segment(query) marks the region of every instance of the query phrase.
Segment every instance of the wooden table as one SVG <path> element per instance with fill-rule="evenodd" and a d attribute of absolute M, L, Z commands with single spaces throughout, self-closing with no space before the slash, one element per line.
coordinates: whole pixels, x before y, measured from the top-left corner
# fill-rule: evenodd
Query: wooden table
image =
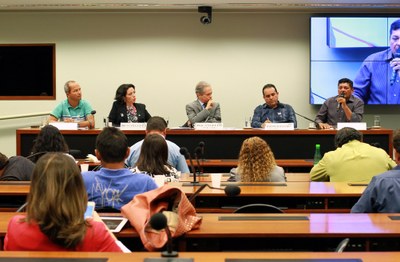
<path fill-rule="evenodd" d="M 9 181 L 11 182 L 4 181 L 0 181 L 0 211 L 14 211 L 26 202 L 26 198 L 29 192 L 30 188 L 30 181 Z"/>
<path fill-rule="evenodd" d="M 173 129 L 167 131 L 167 139 L 173 141 L 178 145 L 187 148 L 192 153 L 201 141 L 205 143 L 204 159 L 237 159 L 243 141 L 247 138 L 254 136 L 258 136 L 266 140 L 274 153 L 276 159 L 312 159 L 315 151 L 315 144 L 321 144 L 321 150 L 322 154 L 328 151 L 335 149 L 334 142 L 334 137 L 337 131 L 335 130 L 308 130 L 276 131 L 257 129 L 235 129 L 213 130 L 202 130 Z M 93 154 L 95 145 L 95 139 L 102 129 L 94 129 L 90 130 L 61 130 L 68 144 L 70 149 L 76 149 L 81 150 L 83 159 L 89 153 Z M 389 129 L 373 129 L 362 131 L 364 143 L 378 143 L 388 154 L 392 154 L 393 149 L 392 142 L 393 130 Z M 33 141 L 41 129 L 32 128 L 22 128 L 16 130 L 16 149 L 17 155 L 27 156 L 31 151 Z M 145 134 L 144 130 L 137 131 L 123 131 L 127 136 L 130 145 L 144 138 Z"/>
<path fill-rule="evenodd" d="M 195 207 L 198 212 L 231 212 L 238 207 L 248 204 L 255 203 L 262 203 L 271 204 L 281 208 L 286 212 L 303 212 L 307 213 L 314 212 L 327 212 L 331 213 L 344 212 L 348 212 L 357 201 L 366 187 L 367 186 L 351 186 L 345 182 L 289 182 L 285 183 L 222 183 L 222 185 L 239 185 L 241 189 L 240 196 L 234 197 L 227 197 L 223 190 L 206 188 L 199 194 L 195 200 Z M 181 188 L 189 196 L 193 194 L 199 187 L 189 185 L 189 183 L 171 183 L 171 185 L 175 185 Z"/>
<path fill-rule="evenodd" d="M 203 218 L 200 228 L 189 232 L 174 241 L 181 251 L 248 251 L 253 250 L 262 251 L 326 251 L 333 250 L 343 238 L 350 238 L 349 250 L 358 251 L 377 251 L 381 250 L 394 251 L 400 250 L 398 242 L 400 235 L 400 220 L 391 220 L 389 216 L 400 217 L 400 214 L 341 214 L 337 213 L 325 214 L 225 214 L 221 213 L 213 214 L 204 213 L 199 215 Z M 139 240 L 138 234 L 132 227 L 128 226 L 115 235 L 122 241 L 129 244 Z M 9 219 L 17 213 L 3 212 L 0 218 L 0 238 L 5 236 Z M 133 250 L 140 250 L 138 246 Z"/>
<path fill-rule="evenodd" d="M 329 213 L 348 212 L 352 206 L 356 203 L 366 186 L 351 186 L 344 182 L 306 182 L 299 179 L 301 182 L 273 183 L 235 183 L 229 183 L 223 182 L 222 187 L 229 184 L 234 185 L 239 185 L 241 189 L 241 196 L 233 197 L 227 197 L 223 190 L 205 188 L 195 200 L 195 206 L 197 211 L 202 213 L 217 212 L 224 212 L 231 213 L 235 209 L 240 206 L 252 203 L 265 203 L 274 205 L 280 207 L 286 212 L 302 212 L 306 213 L 315 212 Z M 0 189 L 0 211 L 14 211 L 25 202 L 30 187 L 28 183 L 0 182 Z M 190 185 L 186 186 L 189 182 L 183 183 L 169 183 L 174 186 L 180 187 L 187 196 L 191 196 L 199 187 Z M 202 183 L 210 183 L 209 176 L 199 178 Z M 289 175 L 289 177 L 296 177 L 297 175 Z M 225 181 L 228 176 L 224 176 Z M 301 179 L 305 179 L 306 175 Z"/>
<path fill-rule="evenodd" d="M 316 260 L 306 260 L 310 262 L 315 262 L 322 261 L 317 259 L 346 259 L 362 259 L 363 262 L 375 262 L 379 261 L 384 262 L 396 262 L 400 261 L 400 252 L 347 252 L 343 253 L 321 252 L 297 252 L 293 253 L 279 252 L 179 252 L 179 258 L 194 258 L 194 262 L 226 262 L 226 258 L 238 258 L 269 259 L 270 262 L 275 262 L 271 259 L 315 259 Z M 160 252 L 145 252 L 123 253 L 79 252 L 12 252 L 10 251 L 6 252 L 0 252 L 0 258 L 8 258 L 12 257 L 17 258 L 86 258 L 107 258 L 109 262 L 119 262 L 124 261 L 143 262 L 145 258 L 160 258 Z M 337 260 L 334 262 L 346 262 L 346 260 Z M 267 262 L 268 260 L 264 260 L 262 261 Z M 300 262 L 305 262 L 304 260 Z"/>

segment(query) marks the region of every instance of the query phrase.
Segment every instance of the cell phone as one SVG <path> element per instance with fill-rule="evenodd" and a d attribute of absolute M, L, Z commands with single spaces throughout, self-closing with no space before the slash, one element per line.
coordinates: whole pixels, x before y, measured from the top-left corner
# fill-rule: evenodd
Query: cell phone
<path fill-rule="evenodd" d="M 93 213 L 95 209 L 95 202 L 91 201 L 89 201 L 87 205 L 87 206 L 84 216 L 85 219 L 89 218 L 93 218 Z"/>

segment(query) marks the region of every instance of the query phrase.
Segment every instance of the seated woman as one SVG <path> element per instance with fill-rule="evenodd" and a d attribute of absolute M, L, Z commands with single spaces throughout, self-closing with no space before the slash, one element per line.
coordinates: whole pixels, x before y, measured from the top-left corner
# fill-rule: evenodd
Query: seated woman
<path fill-rule="evenodd" d="M 116 101 L 113 102 L 112 108 L 109 114 L 108 119 L 114 126 L 120 126 L 120 122 L 147 122 L 151 116 L 146 109 L 146 107 L 144 104 L 136 103 L 136 95 L 135 86 L 132 84 L 123 84 L 119 86 L 116 92 L 115 99 Z"/>
<path fill-rule="evenodd" d="M 31 153 L 27 158 L 36 163 L 41 156 L 48 152 L 62 152 L 68 155 L 69 148 L 63 136 L 57 127 L 50 125 L 45 125 L 40 131 L 34 142 Z M 68 156 L 72 157 L 71 155 Z"/>
<path fill-rule="evenodd" d="M 231 173 L 236 174 L 236 181 L 249 182 L 285 182 L 286 180 L 283 168 L 276 165 L 275 159 L 273 153 L 270 148 L 266 141 L 257 136 L 251 137 L 245 140 L 242 144 L 239 156 L 238 166 L 236 170 L 232 170 Z"/>
<path fill-rule="evenodd" d="M 180 172 L 168 163 L 168 147 L 164 137 L 159 134 L 148 134 L 145 138 L 142 145 L 140 155 L 135 168 L 131 169 L 132 172 L 137 173 L 146 173 L 151 176 L 158 175 L 165 175 L 167 178 L 167 182 L 177 181 L 180 176 Z"/>
<path fill-rule="evenodd" d="M 84 215 L 87 205 L 87 194 L 79 168 L 71 158 L 61 153 L 47 153 L 38 160 L 33 173 L 28 202 L 26 209 L 27 211 L 26 215 L 16 215 L 10 220 L 4 242 L 4 250 L 15 251 L 84 251 L 121 252 L 120 248 L 117 244 L 115 238 L 108 230 L 103 222 L 99 222 L 95 221 L 91 218 L 85 220 Z"/>

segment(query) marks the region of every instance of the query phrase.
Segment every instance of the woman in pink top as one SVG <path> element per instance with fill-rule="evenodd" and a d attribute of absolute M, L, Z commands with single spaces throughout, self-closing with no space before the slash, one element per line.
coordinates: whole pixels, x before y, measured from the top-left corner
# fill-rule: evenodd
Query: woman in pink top
<path fill-rule="evenodd" d="M 47 153 L 38 160 L 33 173 L 30 191 L 28 198 L 27 212 L 26 215 L 17 215 L 13 217 L 9 223 L 7 232 L 4 242 L 4 250 L 17 251 L 88 251 L 121 252 L 120 248 L 116 243 L 115 237 L 108 231 L 104 223 L 95 221 L 91 218 L 85 220 L 84 215 L 87 205 L 87 195 L 80 171 L 73 159 L 62 153 Z"/>

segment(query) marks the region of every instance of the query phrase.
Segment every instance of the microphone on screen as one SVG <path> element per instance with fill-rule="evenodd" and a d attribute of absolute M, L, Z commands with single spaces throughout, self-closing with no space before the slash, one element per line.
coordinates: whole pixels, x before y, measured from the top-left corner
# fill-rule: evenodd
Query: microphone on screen
<path fill-rule="evenodd" d="M 390 85 L 393 85 L 395 81 L 398 74 L 398 70 L 392 70 L 392 74 L 390 80 Z M 398 48 L 394 54 L 393 53 L 394 58 L 400 58 L 400 48 Z"/>
<path fill-rule="evenodd" d="M 339 96 L 339 97 L 344 98 L 345 96 L 344 92 L 342 92 Z M 337 106 L 337 110 L 339 110 L 341 105 L 342 104 L 338 102 Z"/>
<path fill-rule="evenodd" d="M 172 235 L 168 226 L 168 223 L 167 218 L 164 214 L 160 213 L 155 213 L 150 219 L 149 223 L 152 228 L 156 230 L 160 230 L 165 229 L 167 237 L 167 250 L 162 252 L 161 255 L 163 257 L 176 257 L 178 256 L 178 252 L 172 250 Z"/>
<path fill-rule="evenodd" d="M 240 195 L 241 191 L 240 187 L 236 185 L 228 185 L 224 188 L 221 188 L 213 187 L 207 184 L 203 184 L 190 196 L 189 201 L 191 202 L 199 195 L 201 191 L 203 191 L 205 187 L 207 187 L 211 189 L 224 190 L 226 196 L 230 197 L 234 197 Z"/>
<path fill-rule="evenodd" d="M 193 174 L 193 181 L 189 183 L 194 184 L 199 184 L 198 180 L 197 182 L 196 179 L 196 171 L 194 167 L 192 158 L 187 148 L 185 147 L 181 147 L 180 149 L 180 153 L 185 156 L 186 159 L 189 159 L 190 166 Z"/>

